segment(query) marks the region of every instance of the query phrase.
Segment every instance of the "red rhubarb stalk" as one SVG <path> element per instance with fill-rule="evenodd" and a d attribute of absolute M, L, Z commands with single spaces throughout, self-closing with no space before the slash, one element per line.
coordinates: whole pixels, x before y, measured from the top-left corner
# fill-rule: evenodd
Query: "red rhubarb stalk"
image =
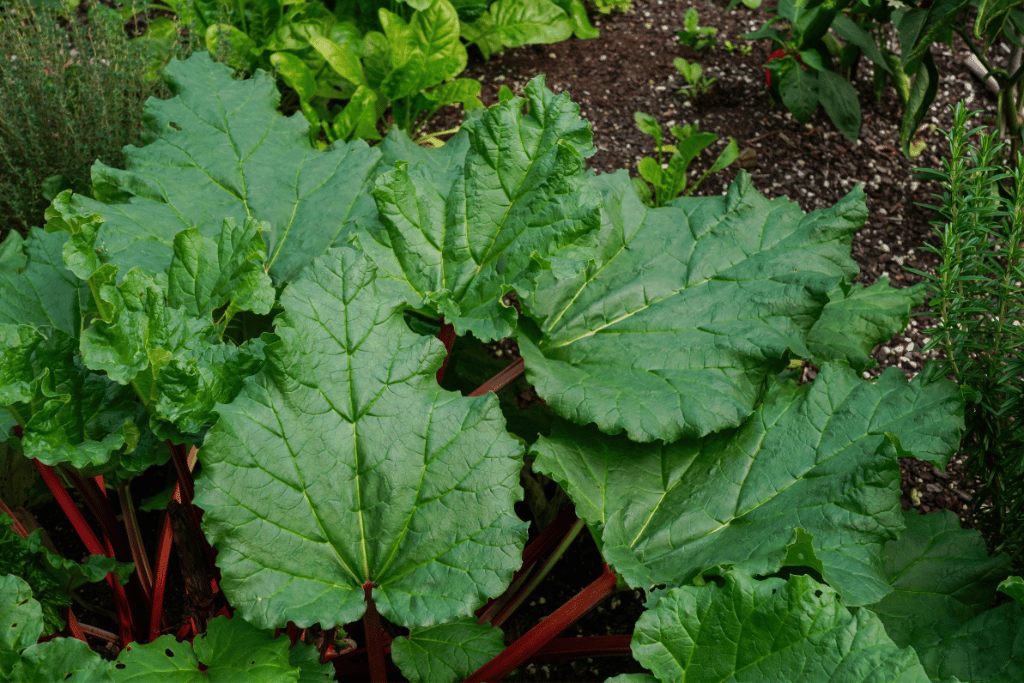
<path fill-rule="evenodd" d="M 465 680 L 465 683 L 483 683 L 487 681 L 498 681 L 520 666 L 574 622 L 615 592 L 617 578 L 605 562 L 603 574 L 580 593 L 574 597 L 513 643 L 495 658 L 486 664 Z"/>
<path fill-rule="evenodd" d="M 370 580 L 363 584 L 365 600 L 367 606 L 363 618 L 364 629 L 367 643 L 367 653 L 369 661 L 371 682 L 376 683 L 386 683 L 387 679 L 385 656 L 380 617 L 372 597 L 372 589 L 376 586 Z"/>
<path fill-rule="evenodd" d="M 452 346 L 456 337 L 453 325 L 444 323 L 443 317 L 441 320 L 441 327 L 438 336 L 439 340 L 444 344 L 446 351 L 446 355 L 441 367 L 436 374 L 437 384 L 441 384 L 451 353 Z"/>
<path fill-rule="evenodd" d="M 505 368 L 470 394 L 468 396 L 481 396 L 492 391 L 496 393 L 523 374 L 525 369 L 524 360 L 519 357 L 517 360 Z"/>
<path fill-rule="evenodd" d="M 111 556 L 100 543 L 94 532 L 70 497 L 56 473 L 52 468 L 33 458 L 33 463 L 86 547 L 91 554 Z M 135 639 L 135 624 L 124 587 L 120 586 L 113 574 L 108 573 L 106 579 L 113 592 L 118 615 L 121 644 L 122 648 Z"/>
<path fill-rule="evenodd" d="M 498 626 L 493 620 L 500 612 L 504 611 L 507 604 L 514 600 L 516 595 L 520 595 L 521 588 L 531 576 L 531 572 L 536 566 L 541 557 L 562 544 L 578 519 L 575 514 L 574 507 L 570 505 L 561 511 L 554 521 L 545 528 L 523 551 L 523 565 L 514 574 L 510 585 L 503 594 L 489 601 L 477 611 L 478 623 L 491 623 Z M 525 592 L 524 597 L 530 594 Z"/>

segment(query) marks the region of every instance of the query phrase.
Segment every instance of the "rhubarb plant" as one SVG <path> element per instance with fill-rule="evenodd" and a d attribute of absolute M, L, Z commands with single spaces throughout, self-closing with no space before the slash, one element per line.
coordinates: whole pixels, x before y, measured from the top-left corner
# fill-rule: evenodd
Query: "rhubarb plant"
<path fill-rule="evenodd" d="M 594 140 L 575 103 L 546 89 L 542 77 L 471 116 L 446 146 L 426 150 L 395 129 L 375 149 L 358 140 L 313 149 L 305 116 L 277 114 L 277 91 L 267 73 L 234 82 L 230 69 L 200 53 L 165 70 L 174 98 L 148 101 L 145 145 L 126 149 L 127 169 L 93 166 L 94 199 L 67 191 L 54 198 L 43 229 L 0 244 L 0 395 L 14 423 L 4 435 L 11 451 L 31 459 L 92 553 L 136 563 L 127 586 L 108 576 L 118 609 L 120 655 L 96 677 L 113 681 L 227 677 L 243 669 L 252 679 L 306 680 L 329 671 L 380 681 L 394 664 L 408 680 L 498 680 L 536 654 L 630 652 L 630 642 L 554 637 L 619 587 L 646 590 L 649 613 L 638 625 L 631 651 L 660 680 L 793 679 L 827 672 L 837 681 L 865 672 L 910 680 L 980 671 L 990 678 L 1017 675 L 1020 652 L 992 670 L 987 643 L 1020 641 L 1020 607 L 983 610 L 992 582 L 1006 579 L 1005 565 L 953 541 L 926 565 L 969 557 L 979 569 L 958 582 L 899 564 L 947 529 L 920 526 L 900 513 L 898 456 L 947 464 L 963 431 L 963 399 L 957 385 L 929 374 L 910 382 L 894 370 L 867 381 L 871 349 L 905 326 L 922 290 L 856 285 L 849 244 L 867 215 L 860 187 L 832 207 L 805 214 L 789 199 L 764 199 L 742 171 L 723 197 L 676 197 L 655 208 L 644 204 L 625 171 L 600 176 L 584 168 Z M 579 533 L 591 533 L 606 560 L 599 578 L 507 649 L 498 628 L 528 596 Z M 177 476 L 156 552 L 148 552 L 134 520 L 130 483 L 137 473 L 170 461 Z M 554 479 L 572 502 L 531 541 L 514 508 L 532 475 Z M 168 625 L 162 604 L 172 543 L 188 588 L 188 621 Z M 4 635 L 0 667 L 35 666 L 38 628 Z M 496 373 L 473 342 L 514 337 L 523 356 Z M 547 404 L 525 412 L 495 393 L 523 376 Z M 0 615 L 31 608 L 24 586 L 7 577 L 0 593 Z M 338 631 L 360 620 L 366 642 L 339 650 Z M 99 534 L 77 508 L 64 487 L 75 487 L 97 515 Z M 86 638 L 71 609 L 59 607 L 66 634 Z M 83 646 L 66 637 L 44 646 L 87 658 Z M 740 671 L 700 665 L 736 661 L 739 654 L 754 663 Z M 807 363 L 820 371 L 809 384 L 793 368 Z M 106 497 L 107 487 L 118 492 L 123 527 Z M 939 650 L 955 652 L 960 669 L 936 658 Z M 319 658 L 307 646 L 321 628 Z"/>

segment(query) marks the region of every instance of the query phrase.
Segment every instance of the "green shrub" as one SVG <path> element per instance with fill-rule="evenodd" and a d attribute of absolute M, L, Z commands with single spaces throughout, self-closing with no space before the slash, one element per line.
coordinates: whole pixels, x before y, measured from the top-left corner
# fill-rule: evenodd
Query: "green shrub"
<path fill-rule="evenodd" d="M 73 13 L 36 8 L 24 0 L 13 0 L 0 10 L 0 237 L 12 229 L 27 235 L 28 228 L 43 224 L 43 212 L 53 195 L 67 188 L 91 195 L 90 168 L 97 159 L 117 168 L 124 168 L 123 145 L 138 144 L 142 130 L 143 102 L 152 95 L 162 98 L 171 96 L 162 80 L 147 81 L 144 74 L 147 64 L 146 43 L 129 43 L 121 19 L 111 10 L 97 3 L 90 6 L 85 22 Z M 183 55 L 190 51 L 177 42 L 175 54 Z"/>
<path fill-rule="evenodd" d="M 1019 569 L 1024 563 L 1024 413 L 1024 286 L 1024 155 L 1018 153 L 1015 168 L 1000 167 L 1002 144 L 995 144 L 993 135 L 981 132 L 978 147 L 969 144 L 971 138 L 983 128 L 966 129 L 966 122 L 978 112 L 967 114 L 961 102 L 954 107 L 954 128 L 947 134 L 951 152 L 944 171 L 925 171 L 924 176 L 938 178 L 945 189 L 938 211 L 941 218 L 933 223 L 940 240 L 940 247 L 924 246 L 942 258 L 935 276 L 915 271 L 929 279 L 931 298 L 929 315 L 938 321 L 924 349 L 939 348 L 944 358 L 937 367 L 938 373 L 954 377 L 970 399 L 966 416 L 967 434 L 961 446 L 969 456 L 969 474 L 980 478 L 981 488 L 974 496 L 976 517 L 993 550 L 1008 552 Z"/>

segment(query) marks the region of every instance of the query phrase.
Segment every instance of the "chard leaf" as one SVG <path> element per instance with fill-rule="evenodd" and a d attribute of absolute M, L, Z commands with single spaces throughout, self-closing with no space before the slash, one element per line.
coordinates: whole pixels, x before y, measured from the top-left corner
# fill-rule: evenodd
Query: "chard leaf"
<path fill-rule="evenodd" d="M 807 345 L 812 354 L 812 360 L 819 365 L 831 360 L 844 360 L 859 372 L 874 366 L 875 362 L 870 355 L 876 345 L 890 340 L 893 335 L 904 329 L 909 321 L 911 309 L 924 303 L 926 296 L 924 283 L 909 288 L 895 289 L 890 287 L 888 278 L 882 278 L 868 288 L 856 283 L 847 293 L 840 287 L 829 294 L 830 300 L 807 337 Z"/>
<path fill-rule="evenodd" d="M 164 635 L 147 644 L 134 643 L 119 654 L 116 666 L 110 670 L 115 683 L 131 683 L 194 681 L 253 683 L 298 682 L 300 670 L 289 663 L 289 642 L 287 638 L 274 638 L 272 633 L 255 628 L 239 618 L 216 617 L 209 622 L 205 633 L 198 635 L 191 645 L 187 642 L 178 642 L 173 635 Z"/>
<path fill-rule="evenodd" d="M 361 141 L 335 144 L 322 153 L 309 146 L 308 123 L 300 112 L 287 119 L 275 111 L 281 97 L 271 76 L 259 69 L 251 80 L 235 81 L 229 66 L 213 62 L 207 52 L 198 52 L 185 61 L 171 60 L 164 72 L 175 98 L 147 100 L 143 147 L 126 146 L 127 170 L 118 170 L 97 162 L 91 170 L 95 191 L 106 203 L 75 194 L 61 211 L 65 220 L 74 214 L 98 214 L 104 220 L 94 241 L 122 277 L 135 266 L 162 273 L 171 259 L 176 234 L 193 228 L 208 237 L 215 237 L 227 217 L 243 225 L 249 217 L 270 224 L 265 233 L 269 274 L 276 286 L 291 279 L 315 257 L 347 239 L 350 222 L 363 213 L 376 211 L 365 184 L 380 154 Z"/>
<path fill-rule="evenodd" d="M 599 199 L 585 181 L 582 156 L 593 152 L 589 125 L 579 119 L 579 108 L 563 93 L 557 97 L 545 88 L 542 75 L 526 86 L 529 113 L 522 115 L 523 100 L 516 97 L 490 108 L 483 115 L 464 124 L 472 149 L 465 155 L 464 169 L 452 164 L 398 163 L 396 169 L 378 178 L 373 194 L 380 214 L 381 230 L 366 230 L 359 243 L 380 269 L 409 283 L 412 305 L 433 307 L 462 334 L 468 330 L 484 341 L 509 335 L 514 328 L 516 314 L 499 300 L 512 287 L 526 292 L 543 267 L 559 267 L 568 272 L 589 258 L 587 235 L 599 228 Z M 430 153 L 438 157 L 461 153 L 445 147 Z M 439 166 L 450 169 L 443 176 L 436 173 Z"/>
<path fill-rule="evenodd" d="M 506 47 L 516 47 L 528 44 L 558 43 L 568 39 L 573 34 L 573 23 L 562 8 L 548 0 L 498 0 L 491 4 L 486 13 L 471 24 L 462 24 L 461 36 L 478 45 L 485 59 L 489 59 L 492 53 L 503 51 Z"/>
<path fill-rule="evenodd" d="M 1024 671 L 1024 611 L 1018 601 L 987 612 L 999 583 L 1010 571 L 1008 555 L 989 557 L 979 531 L 961 529 L 957 515 L 948 511 L 922 515 L 915 512 L 905 512 L 906 529 L 900 538 L 885 544 L 883 554 L 885 575 L 892 581 L 893 592 L 869 608 L 878 615 L 892 639 L 900 646 L 912 645 L 919 654 L 923 665 L 933 679 L 948 680 L 951 676 L 974 681 L 1014 680 Z"/>
<path fill-rule="evenodd" d="M 561 483 L 585 520 L 603 527 L 604 554 L 629 585 L 646 589 L 655 584 L 680 585 L 712 566 L 728 564 L 755 575 L 767 575 L 781 568 L 795 527 L 814 537 L 814 550 L 823 567 L 822 574 L 850 606 L 874 603 L 891 590 L 877 557 L 883 543 L 895 537 L 901 528 L 898 455 L 931 460 L 943 466 L 953 451 L 963 425 L 963 402 L 955 385 L 945 380 L 930 384 L 910 383 L 894 368 L 872 382 L 864 382 L 844 364 L 827 364 L 812 384 L 771 381 L 764 401 L 740 428 L 697 439 L 641 444 L 563 422 L 530 448 L 537 457 L 532 467 Z"/>
<path fill-rule="evenodd" d="M 373 584 L 372 595 L 382 616 L 409 628 L 430 626 L 468 615 L 488 597 L 501 593 L 520 563 L 527 530 L 512 510 L 520 496 L 521 445 L 506 433 L 496 396 L 469 398 L 440 389 L 434 376 L 445 354 L 439 341 L 410 332 L 403 318 L 405 284 L 379 274 L 360 252 L 341 247 L 316 260 L 280 297 L 284 312 L 276 319 L 279 341 L 267 345 L 267 365 L 229 406 L 218 406 L 221 417 L 208 434 L 199 457 L 204 469 L 196 481 L 196 503 L 204 510 L 203 529 L 217 549 L 223 590 L 245 619 L 264 629 L 291 621 L 302 627 L 318 622 L 325 628 L 358 620 L 365 610 L 364 587 Z"/>
<path fill-rule="evenodd" d="M 607 434 L 626 430 L 633 441 L 674 440 L 682 436 L 700 436 L 737 425 L 751 412 L 762 391 L 765 378 L 782 370 L 787 352 L 810 356 L 804 340 L 827 302 L 827 293 L 857 273 L 848 251 L 852 236 L 867 216 L 862 191 L 857 187 L 834 207 L 804 216 L 797 205 L 783 198 L 768 201 L 752 188 L 749 175 L 742 170 L 726 196 L 678 199 L 659 209 L 648 208 L 639 200 L 625 171 L 591 179 L 604 198 L 600 259 L 563 281 L 545 273 L 535 289 L 544 295 L 521 294 L 525 312 L 539 324 L 541 340 L 518 337 L 529 379 L 557 414 L 581 424 L 593 422 Z"/>
<path fill-rule="evenodd" d="M 505 648 L 503 631 L 488 624 L 478 624 L 472 616 L 457 621 L 431 627 L 411 629 L 409 636 L 397 638 L 392 642 L 392 653 L 395 664 L 412 683 L 428 683 L 432 681 L 454 681 L 464 679 L 502 652 Z"/>
<path fill-rule="evenodd" d="M 382 8 L 380 12 L 381 24 L 388 39 L 392 68 L 383 81 L 380 89 L 390 101 L 413 96 L 424 90 L 456 76 L 465 69 L 468 58 L 465 47 L 459 39 L 459 20 L 455 8 L 446 0 L 432 0 L 423 8 L 413 12 L 409 25 L 398 15 Z"/>
<path fill-rule="evenodd" d="M 711 583 L 701 587 L 685 586 L 671 590 L 654 608 L 640 616 L 631 645 L 635 658 L 660 680 L 678 683 L 788 681 L 831 681 L 835 683 L 870 681 L 930 683 L 912 648 L 900 649 L 888 636 L 875 614 L 863 609 L 850 613 L 833 589 L 806 576 L 795 575 L 786 580 L 775 578 L 758 581 L 739 571 L 725 572 L 723 588 Z"/>
<path fill-rule="evenodd" d="M 35 683 L 39 681 L 68 681 L 72 683 L 110 683 L 110 664 L 104 660 L 84 642 L 71 638 L 57 638 L 44 643 L 36 643 L 43 631 L 43 618 L 41 606 L 32 596 L 32 588 L 22 579 L 13 575 L 0 576 L 0 678 L 11 683 Z"/>

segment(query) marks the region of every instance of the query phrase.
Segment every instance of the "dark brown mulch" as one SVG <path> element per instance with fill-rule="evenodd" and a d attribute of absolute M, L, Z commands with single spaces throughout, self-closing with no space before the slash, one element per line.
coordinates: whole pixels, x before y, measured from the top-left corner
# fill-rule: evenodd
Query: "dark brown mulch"
<path fill-rule="evenodd" d="M 801 125 L 784 109 L 770 106 L 762 67 L 772 48 L 767 41 L 754 42 L 749 56 L 721 48 L 726 39 L 737 46 L 748 45 L 739 34 L 759 29 L 771 15 L 742 7 L 726 12 L 728 0 L 635 0 L 631 12 L 607 16 L 591 12 L 590 19 L 601 31 L 600 39 L 513 48 L 485 63 L 475 48 L 470 48 L 470 64 L 462 76 L 480 79 L 484 104 L 494 104 L 502 84 L 518 93 L 536 75 L 545 74 L 547 87 L 556 92 L 569 91 L 593 129 L 597 152 L 587 164 L 602 174 L 626 167 L 635 177 L 637 160 L 654 155 L 653 140 L 636 129 L 633 116 L 637 110 L 653 115 L 667 132 L 671 125 L 698 122 L 702 130 L 719 134 L 720 140 L 693 165 L 696 174 L 702 173 L 731 136 L 754 156 L 750 169 L 755 187 L 769 198 L 788 196 L 807 212 L 833 205 L 859 182 L 867 192 L 868 221 L 854 239 L 853 256 L 862 269 L 857 281 L 867 285 L 888 276 L 898 288 L 918 282 L 903 266 L 933 271 L 936 259 L 920 247 L 931 238 L 928 224 L 933 214 L 915 203 L 933 203 L 937 185 L 916 181 L 911 172 L 913 165 L 938 167 L 947 147 L 939 129 L 922 130 L 926 151 L 912 164 L 899 153 L 900 104 L 891 86 L 877 102 L 871 92 L 870 69 L 865 64 L 855 80 L 862 106 L 863 124 L 859 142 L 850 145 L 820 109 L 808 125 Z M 600 554 L 585 531 L 533 597 L 505 626 L 509 643 L 586 586 L 600 571 Z M 973 526 L 970 483 L 963 481 L 963 464 L 955 458 L 944 473 L 927 463 L 902 458 L 904 509 L 917 508 L 923 513 L 946 509 L 956 512 L 966 527 Z M 947 130 L 953 121 L 948 105 L 963 98 L 969 108 L 995 113 L 995 101 L 953 57 L 954 50 L 940 46 L 934 50 L 942 81 L 927 123 Z M 619 673 L 643 670 L 628 657 L 527 665 L 506 680 L 602 681 Z M 615 596 L 569 629 L 563 636 L 629 634 L 642 610 L 640 596 L 628 591 Z M 915 319 L 908 330 L 876 349 L 872 377 L 887 367 L 898 367 L 910 376 L 922 368 L 925 321 Z M 717 48 L 699 53 L 680 45 L 676 35 L 690 6 L 698 9 L 701 25 L 718 28 Z M 706 77 L 718 79 L 712 91 L 691 101 L 676 92 L 685 83 L 672 63 L 676 56 L 702 64 Z M 718 195 L 736 177 L 737 167 L 708 178 L 695 195 Z M 442 130 L 458 124 L 462 113 L 449 110 L 432 122 L 431 129 Z"/>

